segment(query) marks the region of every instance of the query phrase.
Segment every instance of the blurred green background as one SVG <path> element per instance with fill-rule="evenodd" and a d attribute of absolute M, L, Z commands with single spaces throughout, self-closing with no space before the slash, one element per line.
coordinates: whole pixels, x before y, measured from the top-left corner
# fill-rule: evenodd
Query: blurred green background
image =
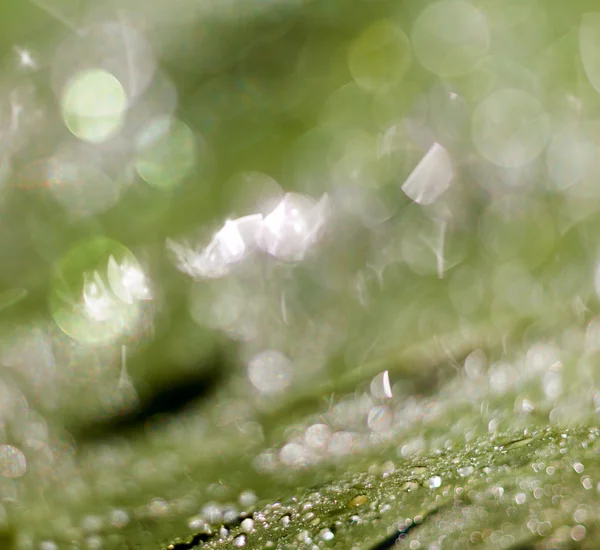
<path fill-rule="evenodd" d="M 595 426 L 600 405 L 597 320 L 600 189 L 600 11 L 594 2 L 329 0 L 118 1 L 103 3 L 39 0 L 4 3 L 0 10 L 0 448 L 0 523 L 7 548 L 159 548 L 178 537 L 197 536 L 188 543 L 239 546 L 374 548 L 397 525 L 385 513 L 436 511 L 463 477 L 494 496 L 487 520 L 436 524 L 449 540 L 416 531 L 409 548 L 565 548 L 597 542 L 594 469 L 587 486 L 564 476 L 562 513 L 547 519 L 557 499 L 534 496 L 529 520 L 510 510 L 523 499 L 525 480 L 532 492 L 547 482 L 549 459 L 540 457 L 536 486 L 520 468 L 532 457 L 497 458 L 493 441 L 528 445 L 577 475 L 581 458 L 553 451 L 568 426 Z M 318 526 L 339 513 L 334 494 L 354 509 L 359 477 L 389 471 L 404 476 L 369 498 L 382 517 L 354 520 L 368 531 Z M 276 500 L 297 498 L 287 514 L 294 534 L 278 528 L 259 535 L 242 520 Z M 303 488 L 328 483 L 316 523 L 299 509 Z M 572 444 L 593 462 L 595 434 L 579 427 Z M 418 484 L 382 513 L 383 501 L 408 483 Z M 493 449 L 482 460 L 474 442 Z M 479 501 L 461 503 L 464 518 Z M 586 502 L 585 515 L 572 510 L 577 501 Z"/>

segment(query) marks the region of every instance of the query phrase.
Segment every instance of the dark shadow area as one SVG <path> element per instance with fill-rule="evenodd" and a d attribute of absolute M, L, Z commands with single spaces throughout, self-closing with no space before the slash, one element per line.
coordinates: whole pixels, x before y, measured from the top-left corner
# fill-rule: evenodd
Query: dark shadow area
<path fill-rule="evenodd" d="M 171 380 L 159 387 L 154 387 L 144 396 L 140 396 L 140 403 L 135 409 L 118 415 L 73 426 L 68 430 L 79 444 L 86 444 L 113 437 L 127 435 L 143 431 L 148 422 L 157 417 L 171 417 L 183 412 L 187 407 L 211 396 L 219 386 L 226 378 L 227 366 L 224 354 L 217 352 L 211 359 L 183 377 L 179 377 Z"/>

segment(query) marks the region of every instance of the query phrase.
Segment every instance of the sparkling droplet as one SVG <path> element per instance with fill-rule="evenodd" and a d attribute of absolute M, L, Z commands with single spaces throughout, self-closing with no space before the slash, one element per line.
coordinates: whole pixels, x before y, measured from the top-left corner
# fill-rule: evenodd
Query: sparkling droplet
<path fill-rule="evenodd" d="M 245 508 L 249 507 L 253 505 L 257 502 L 258 498 L 254 492 L 248 490 L 241 493 L 239 497 L 239 502 L 241 506 Z"/>
<path fill-rule="evenodd" d="M 432 489 L 438 488 L 440 487 L 442 483 L 442 479 L 441 477 L 436 475 L 437 476 L 432 476 L 427 482 L 427 486 Z"/>
<path fill-rule="evenodd" d="M 244 547 L 246 543 L 246 535 L 242 534 L 238 536 L 233 540 L 233 542 L 234 546 L 239 547 Z"/>
<path fill-rule="evenodd" d="M 243 532 L 248 533 L 252 533 L 254 530 L 254 523 L 253 519 L 249 518 L 245 518 L 241 523 L 240 527 Z"/>

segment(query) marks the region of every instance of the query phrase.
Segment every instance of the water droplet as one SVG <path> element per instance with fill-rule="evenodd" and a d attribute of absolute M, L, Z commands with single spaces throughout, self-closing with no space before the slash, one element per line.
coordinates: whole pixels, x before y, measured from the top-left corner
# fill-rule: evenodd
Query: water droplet
<path fill-rule="evenodd" d="M 158 498 L 153 498 L 150 502 L 148 506 L 149 513 L 153 516 L 158 517 L 163 517 L 167 515 L 169 511 L 169 505 L 164 499 Z"/>
<path fill-rule="evenodd" d="M 303 445 L 296 443 L 288 443 L 282 447 L 279 453 L 279 458 L 283 464 L 294 466 L 302 466 L 306 464 L 308 460 L 308 453 Z"/>
<path fill-rule="evenodd" d="M 244 491 L 240 494 L 239 499 L 240 506 L 246 508 L 251 506 L 255 504 L 258 499 L 255 493 L 249 490 L 248 491 Z"/>
<path fill-rule="evenodd" d="M 59 261 L 51 283 L 49 299 L 50 309 L 56 323 L 66 334 L 79 341 L 91 344 L 106 344 L 123 335 L 136 329 L 142 320 L 142 309 L 137 300 L 130 304 L 124 302 L 116 296 L 107 283 L 107 273 L 110 257 L 115 258 L 120 265 L 139 265 L 136 258 L 129 250 L 118 243 L 109 239 L 100 237 L 86 242 L 73 248 Z"/>
<path fill-rule="evenodd" d="M 575 541 L 578 542 L 584 539 L 586 535 L 586 528 L 582 525 L 576 525 L 571 529 L 570 534 L 571 538 Z"/>
<path fill-rule="evenodd" d="M 188 525 L 189 529 L 197 533 L 203 533 L 210 534 L 210 529 L 208 525 L 201 516 L 194 516 L 188 520 Z"/>
<path fill-rule="evenodd" d="M 252 533 L 254 530 L 254 523 L 253 519 L 249 518 L 245 518 L 241 523 L 240 527 L 243 532 L 248 533 Z"/>
<path fill-rule="evenodd" d="M 223 519 L 223 508 L 219 504 L 215 503 L 208 503 L 204 505 L 201 511 L 201 516 L 205 519 L 207 523 L 212 524 L 221 522 Z"/>
<path fill-rule="evenodd" d="M 239 512 L 235 508 L 231 507 L 226 507 L 223 511 L 223 521 L 228 524 L 235 522 L 236 520 L 239 516 Z"/>
<path fill-rule="evenodd" d="M 124 510 L 120 509 L 113 509 L 109 514 L 109 521 L 112 526 L 119 529 L 125 527 L 129 522 L 129 517 L 128 513 Z"/>
<path fill-rule="evenodd" d="M 242 534 L 239 534 L 233 541 L 234 546 L 239 547 L 244 547 L 246 543 L 246 535 Z"/>
<path fill-rule="evenodd" d="M 327 195 L 323 196 L 318 203 L 309 197 L 299 194 L 287 193 L 276 208 L 265 217 L 258 240 L 259 247 L 278 259 L 288 262 L 296 262 L 303 259 L 311 246 L 315 243 L 325 223 L 329 209 L 329 199 Z"/>
<path fill-rule="evenodd" d="M 312 449 L 317 450 L 323 450 L 327 448 L 332 434 L 331 428 L 324 424 L 314 424 L 306 430 L 304 438 L 306 445 Z"/>
<path fill-rule="evenodd" d="M 83 518 L 81 522 L 81 527 L 87 534 L 97 533 L 103 529 L 104 523 L 103 518 L 99 516 L 94 516 L 88 515 Z"/>
<path fill-rule="evenodd" d="M 436 475 L 429 478 L 427 482 L 427 486 L 432 489 L 440 487 L 442 483 L 442 479 L 441 477 Z"/>
<path fill-rule="evenodd" d="M 144 272 L 134 256 L 130 255 L 126 255 L 119 263 L 112 254 L 108 259 L 107 276 L 112 292 L 125 303 L 131 304 L 136 300 L 148 300 L 152 299 L 148 281 Z"/>
<path fill-rule="evenodd" d="M 278 351 L 274 350 L 266 350 L 254 356 L 250 361 L 248 365 L 248 376 L 253 385 L 262 393 L 267 395 L 279 393 L 286 389 L 291 383 L 294 371 L 292 362 L 285 355 Z"/>
<path fill-rule="evenodd" d="M 334 533 L 330 530 L 330 529 L 326 528 L 320 531 L 319 536 L 322 540 L 326 541 L 330 541 L 334 539 L 335 537 Z"/>
<path fill-rule="evenodd" d="M 467 477 L 471 475 L 474 471 L 474 468 L 471 466 L 468 466 L 464 467 L 458 468 L 457 473 L 462 477 Z"/>
<path fill-rule="evenodd" d="M 390 382 L 389 371 L 387 370 L 374 377 L 371 383 L 370 388 L 371 393 L 375 398 L 381 399 L 392 398 L 392 391 Z"/>
<path fill-rule="evenodd" d="M 359 507 L 365 504 L 369 501 L 368 497 L 365 495 L 358 495 L 350 499 L 348 503 L 348 507 L 352 508 Z"/>
<path fill-rule="evenodd" d="M 377 406 L 370 409 L 367 420 L 368 427 L 375 432 L 382 433 L 390 429 L 393 421 L 393 414 L 389 407 L 383 406 Z"/>
<path fill-rule="evenodd" d="M 406 482 L 402 485 L 401 490 L 409 492 L 418 490 L 420 485 L 416 482 L 412 481 L 407 481 L 409 482 Z"/>

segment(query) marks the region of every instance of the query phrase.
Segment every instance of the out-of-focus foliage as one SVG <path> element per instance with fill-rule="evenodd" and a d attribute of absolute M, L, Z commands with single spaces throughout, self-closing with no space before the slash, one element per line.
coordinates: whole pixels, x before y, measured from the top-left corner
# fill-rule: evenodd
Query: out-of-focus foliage
<path fill-rule="evenodd" d="M 0 6 L 0 316 L 0 544 L 13 549 L 209 547 L 288 548 L 382 548 L 396 541 L 409 548 L 595 548 L 598 544 L 597 414 L 600 409 L 598 318 L 600 207 L 600 8 L 590 1 L 437 0 L 429 2 L 374 0 L 116 0 L 105 3 L 38 0 Z"/>

